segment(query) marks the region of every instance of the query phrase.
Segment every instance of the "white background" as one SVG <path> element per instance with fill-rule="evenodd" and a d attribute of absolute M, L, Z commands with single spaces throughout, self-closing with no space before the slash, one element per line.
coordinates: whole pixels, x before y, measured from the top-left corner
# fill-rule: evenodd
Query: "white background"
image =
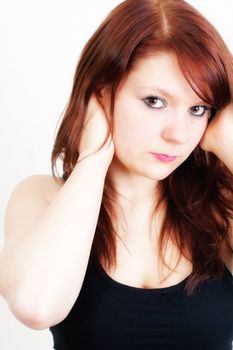
<path fill-rule="evenodd" d="M 24 178 L 34 174 L 51 174 L 50 158 L 57 124 L 69 97 L 71 89 L 73 76 L 80 52 L 86 41 L 111 9 L 122 1 L 116 0 L 88 0 L 84 1 L 68 0 L 0 0 L 0 151 L 1 178 L 0 187 L 1 200 L 0 205 L 0 250 L 4 243 L 3 223 L 4 213 L 9 195 L 18 182 Z M 48 330 L 40 331 L 32 330 L 23 325 L 11 314 L 5 301 L 0 296 L 0 350 L 52 350 L 52 337 Z M 232 23 L 233 1 L 229 0 L 214 1 L 210 0 L 190 0 L 189 2 L 202 12 L 217 28 L 233 52 L 233 27 Z"/>

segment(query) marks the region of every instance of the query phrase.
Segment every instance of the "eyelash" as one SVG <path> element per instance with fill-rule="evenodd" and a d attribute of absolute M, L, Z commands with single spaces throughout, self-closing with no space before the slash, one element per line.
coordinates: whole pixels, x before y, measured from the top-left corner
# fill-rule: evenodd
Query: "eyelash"
<path fill-rule="evenodd" d="M 199 108 L 203 108 L 203 113 L 199 114 L 196 114 L 191 112 L 191 114 L 195 116 L 200 117 L 204 116 L 207 111 L 209 113 L 208 118 L 212 117 L 211 116 L 211 107 L 203 105 L 196 105 L 198 106 L 194 106 L 190 108 L 190 110 L 194 109 L 198 107 Z"/>
<path fill-rule="evenodd" d="M 157 109 L 161 109 L 167 106 L 167 104 L 165 100 L 163 98 L 156 96 L 150 95 L 152 96 L 147 96 L 147 97 L 143 99 L 144 103 L 150 108 Z M 198 105 L 191 107 L 189 110 L 191 111 L 192 109 L 199 108 L 203 108 L 203 113 L 199 114 L 197 114 L 190 112 L 191 115 L 196 117 L 200 117 L 204 116 L 206 112 L 209 112 L 209 118 L 213 117 L 212 116 L 212 109 L 214 108 L 204 105 Z M 158 101 L 161 101 L 163 105 L 163 106 L 158 107 L 154 107 L 147 101 L 153 100 L 151 99 L 155 100 L 154 103 Z M 151 103 L 153 103 L 152 101 Z"/>
<path fill-rule="evenodd" d="M 155 96 L 147 96 L 147 97 L 143 99 L 143 100 L 148 107 L 151 108 L 160 109 L 167 106 L 167 104 L 165 100 L 163 98 Z M 153 99 L 157 101 L 161 101 L 163 103 L 163 107 L 155 107 L 151 106 L 149 102 L 148 101 Z"/>

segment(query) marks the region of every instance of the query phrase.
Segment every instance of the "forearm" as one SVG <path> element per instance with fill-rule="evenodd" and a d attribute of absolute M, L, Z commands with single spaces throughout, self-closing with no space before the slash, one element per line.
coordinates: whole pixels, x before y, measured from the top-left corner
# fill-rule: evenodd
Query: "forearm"
<path fill-rule="evenodd" d="M 72 306 L 79 293 L 85 273 L 98 218 L 102 197 L 105 178 L 108 167 L 106 160 L 94 155 L 80 162 L 75 168 L 69 178 L 57 194 L 41 219 L 33 228 L 11 246 L 3 251 L 0 264 L 1 274 L 1 289 L 12 310 L 16 315 L 25 312 L 30 319 L 30 312 L 37 314 L 38 319 L 50 319 L 53 324 L 64 318 Z"/>
<path fill-rule="evenodd" d="M 233 136 L 230 138 L 217 141 L 216 142 L 215 153 L 216 155 L 230 171 L 233 175 Z M 233 134 L 233 129 L 232 132 Z"/>
<path fill-rule="evenodd" d="M 200 143 L 201 147 L 205 150 L 214 153 L 233 174 L 233 103 L 229 103 L 224 109 L 220 110 L 210 123 L 208 126 L 206 131 Z"/>

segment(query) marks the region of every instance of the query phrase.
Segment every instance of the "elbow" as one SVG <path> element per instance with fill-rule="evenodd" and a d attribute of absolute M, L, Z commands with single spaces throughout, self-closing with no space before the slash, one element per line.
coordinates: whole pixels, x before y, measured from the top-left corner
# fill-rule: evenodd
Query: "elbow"
<path fill-rule="evenodd" d="M 21 289 L 16 292 L 16 289 L 14 287 L 14 292 L 9 293 L 9 289 L 12 290 L 12 288 L 8 288 L 8 292 L 1 293 L 3 297 L 6 301 L 12 314 L 23 324 L 28 327 L 34 330 L 43 330 L 53 326 L 63 321 L 68 314 L 71 309 L 65 304 L 62 308 L 60 301 L 53 297 L 43 297 L 43 292 L 34 294 L 31 290 L 27 290 L 24 286 L 23 290 Z"/>
<path fill-rule="evenodd" d="M 22 300 L 18 300 L 13 302 L 8 302 L 9 307 L 14 316 L 23 324 L 28 327 L 34 330 L 42 330 L 47 329 L 52 326 L 61 322 L 65 317 L 62 317 L 62 315 L 57 313 L 53 308 L 53 310 L 46 304 L 39 301 L 33 303 L 32 298 L 28 298 L 28 302 L 22 302 Z"/>
<path fill-rule="evenodd" d="M 43 330 L 49 328 L 54 323 L 50 316 L 48 312 L 44 312 L 42 308 L 40 309 L 37 307 L 30 307 L 23 305 L 19 303 L 14 303 L 16 304 L 9 304 L 9 307 L 14 316 L 23 324 L 28 327 L 34 330 Z"/>
<path fill-rule="evenodd" d="M 39 315 L 34 315 L 36 314 L 30 315 L 27 314 L 23 313 L 25 314 L 21 314 L 16 318 L 23 324 L 31 329 L 36 330 L 44 330 L 50 327 L 50 324 L 47 319 L 39 317 L 41 316 Z"/>

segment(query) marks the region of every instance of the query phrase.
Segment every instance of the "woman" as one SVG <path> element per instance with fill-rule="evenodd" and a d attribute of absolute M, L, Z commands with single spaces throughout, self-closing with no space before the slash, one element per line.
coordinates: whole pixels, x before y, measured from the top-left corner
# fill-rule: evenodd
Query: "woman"
<path fill-rule="evenodd" d="M 6 241 L 1 257 L 1 269 L 0 290 L 16 317 L 27 326 L 37 329 L 50 328 L 54 336 L 54 349 L 193 349 L 230 350 L 233 336 L 233 295 L 232 264 L 233 186 L 232 182 L 233 164 L 233 66 L 232 55 L 215 29 L 205 18 L 183 0 L 126 0 L 112 11 L 85 46 L 77 68 L 70 100 L 56 138 L 52 156 L 52 176 L 32 176 L 20 183 L 13 192 L 8 204 L 5 221 Z M 63 163 L 63 180 L 56 177 L 54 171 L 59 157 Z"/>

